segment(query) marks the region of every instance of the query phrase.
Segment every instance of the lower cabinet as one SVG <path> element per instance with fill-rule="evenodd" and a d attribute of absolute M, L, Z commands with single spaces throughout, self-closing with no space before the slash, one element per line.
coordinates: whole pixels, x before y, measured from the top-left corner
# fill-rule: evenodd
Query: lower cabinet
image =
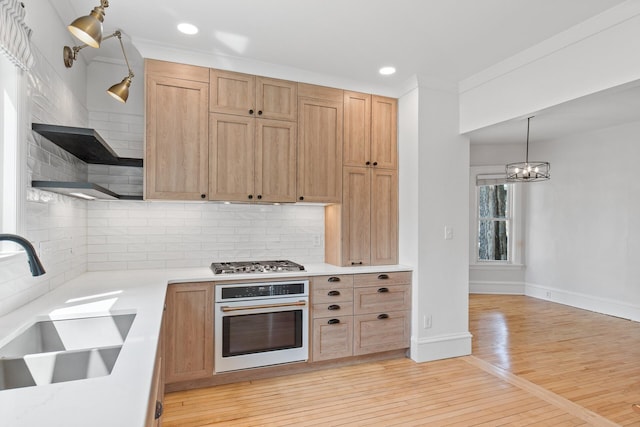
<path fill-rule="evenodd" d="M 165 383 L 169 384 L 175 382 L 199 379 L 212 376 L 214 371 L 213 360 L 213 283 L 182 283 L 169 285 L 166 298 L 165 327 L 164 343 Z"/>
<path fill-rule="evenodd" d="M 311 279 L 312 325 L 312 361 L 320 361 L 407 348 L 410 344 L 411 272 L 394 272 L 390 273 L 360 274 L 335 276 L 318 276 Z"/>

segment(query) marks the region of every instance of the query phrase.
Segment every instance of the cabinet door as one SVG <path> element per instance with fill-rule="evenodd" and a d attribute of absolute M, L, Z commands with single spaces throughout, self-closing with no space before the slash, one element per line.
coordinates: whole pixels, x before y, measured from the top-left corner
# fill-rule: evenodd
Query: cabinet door
<path fill-rule="evenodd" d="M 342 265 L 348 266 L 353 265 L 370 265 L 371 261 L 371 172 L 371 168 L 359 167 L 344 167 L 343 172 L 343 204 L 342 208 L 343 214 L 342 225 L 343 229 L 342 238 Z"/>
<path fill-rule="evenodd" d="M 152 74 L 147 74 L 146 79 L 146 130 L 145 153 L 145 199 L 200 200 L 207 198 L 208 174 L 208 83 L 184 80 Z"/>
<path fill-rule="evenodd" d="M 255 161 L 255 191 L 257 200 L 268 202 L 295 202 L 296 158 L 296 134 L 297 128 L 295 122 L 257 119 Z"/>
<path fill-rule="evenodd" d="M 313 320 L 313 342 L 312 361 L 319 361 L 352 356 L 353 352 L 353 316 L 344 316 L 342 317 L 322 318 Z"/>
<path fill-rule="evenodd" d="M 298 200 L 307 202 L 340 203 L 342 198 L 342 151 L 343 129 L 343 101 L 329 100 L 301 97 L 298 101 L 298 169 L 297 188 Z"/>
<path fill-rule="evenodd" d="M 397 169 L 397 99 L 378 96 L 373 95 L 372 98 L 372 116 L 371 121 L 372 125 L 371 142 L 371 159 L 372 163 L 379 168 Z"/>
<path fill-rule="evenodd" d="M 343 166 L 356 166 L 363 167 L 368 166 L 367 162 L 371 163 L 370 145 L 371 137 L 371 95 L 345 91 L 344 94 L 344 149 Z"/>
<path fill-rule="evenodd" d="M 175 284 L 168 287 L 166 302 L 167 308 L 165 314 L 166 318 L 165 355 L 165 379 L 167 383 L 210 377 L 213 373 L 213 285 L 209 283 L 200 283 L 196 284 Z"/>
<path fill-rule="evenodd" d="M 210 160 L 209 183 L 210 200 L 241 201 L 254 201 L 254 181 L 255 161 L 254 144 L 255 118 L 213 113 L 210 116 Z"/>
<path fill-rule="evenodd" d="M 211 112 L 215 112 L 246 116 L 254 116 L 256 107 L 255 102 L 255 76 L 233 72 L 211 69 L 210 74 L 210 82 L 209 107 Z"/>
<path fill-rule="evenodd" d="M 410 318 L 409 311 L 401 311 L 399 312 L 394 312 L 370 314 L 354 316 L 354 344 L 353 355 L 359 355 L 373 353 L 405 348 L 408 348 L 410 344 Z"/>
<path fill-rule="evenodd" d="M 256 79 L 256 115 L 260 118 L 290 121 L 297 121 L 297 82 L 273 79 L 259 76 Z"/>
<path fill-rule="evenodd" d="M 386 265 L 397 264 L 398 254 L 398 187 L 397 170 L 389 170 L 374 168 L 372 169 L 371 196 L 371 265 Z"/>

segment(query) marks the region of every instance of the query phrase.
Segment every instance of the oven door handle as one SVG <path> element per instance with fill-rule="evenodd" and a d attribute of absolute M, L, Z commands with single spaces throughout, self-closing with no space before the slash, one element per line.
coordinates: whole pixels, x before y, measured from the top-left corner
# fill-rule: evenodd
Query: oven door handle
<path fill-rule="evenodd" d="M 270 308 L 288 307 L 297 306 L 306 306 L 308 302 L 304 301 L 296 301 L 298 302 L 285 303 L 271 304 L 267 304 L 247 306 L 221 306 L 221 311 L 226 312 L 246 310 L 254 310 Z"/>

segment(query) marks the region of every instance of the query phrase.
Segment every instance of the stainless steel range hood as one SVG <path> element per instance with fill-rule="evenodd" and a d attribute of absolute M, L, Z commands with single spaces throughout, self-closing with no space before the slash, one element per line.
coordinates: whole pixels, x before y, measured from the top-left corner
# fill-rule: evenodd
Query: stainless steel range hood
<path fill-rule="evenodd" d="M 87 163 L 121 166 L 143 167 L 143 159 L 117 157 L 115 152 L 94 129 L 32 123 L 33 130 L 61 148 Z M 70 182 L 35 180 L 31 182 L 33 188 L 37 188 L 87 200 L 142 200 L 142 196 L 132 196 L 120 195 L 96 184 L 88 182 Z"/>

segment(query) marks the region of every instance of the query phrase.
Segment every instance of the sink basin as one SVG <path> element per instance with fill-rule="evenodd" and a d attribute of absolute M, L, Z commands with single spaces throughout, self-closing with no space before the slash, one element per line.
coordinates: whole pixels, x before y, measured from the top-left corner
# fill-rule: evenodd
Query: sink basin
<path fill-rule="evenodd" d="M 98 377 L 111 374 L 136 314 L 118 315 L 60 320 L 52 320 L 36 322 L 0 348 L 0 390 L 33 386 Z"/>
<path fill-rule="evenodd" d="M 26 355 L 62 351 L 86 349 L 122 345 L 131 327 L 135 314 L 118 315 L 60 320 L 42 321 L 35 323 L 5 345 L 0 348 L 0 358 L 18 358 Z"/>

